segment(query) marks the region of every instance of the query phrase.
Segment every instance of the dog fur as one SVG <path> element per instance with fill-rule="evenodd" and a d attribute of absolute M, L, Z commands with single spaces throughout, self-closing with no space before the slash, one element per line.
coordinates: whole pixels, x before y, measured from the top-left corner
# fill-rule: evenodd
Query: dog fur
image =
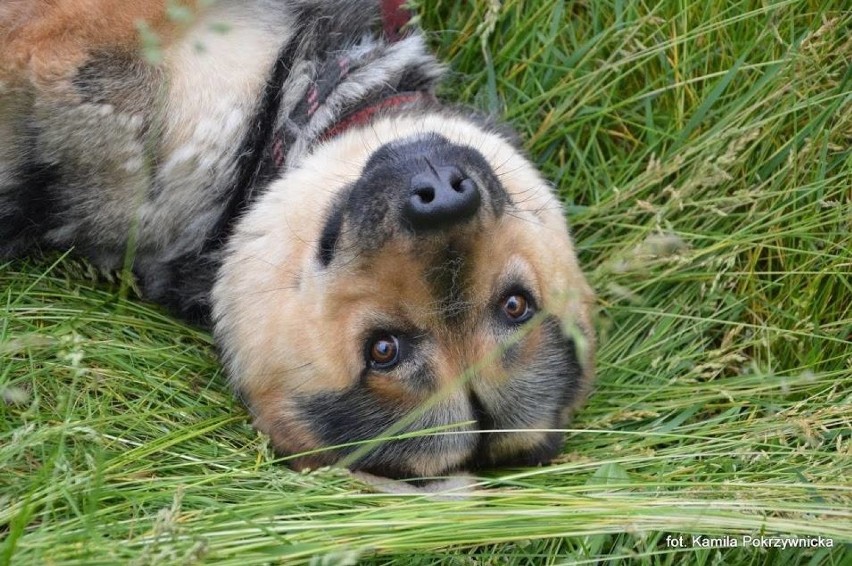
<path fill-rule="evenodd" d="M 545 463 L 561 449 L 561 429 L 585 397 L 593 375 L 594 337 L 589 316 L 593 295 L 579 267 L 559 202 L 506 128 L 468 110 L 436 103 L 432 95 L 443 71 L 414 27 L 393 38 L 382 31 L 384 5 L 377 0 L 226 0 L 184 5 L 179 18 L 163 0 L 125 3 L 114 0 L 7 0 L 0 9 L 0 257 L 16 257 L 36 247 L 76 250 L 98 266 L 115 270 L 132 242 L 135 272 L 144 295 L 192 321 L 211 322 L 232 384 L 279 453 L 297 455 L 293 462 L 300 469 L 342 462 L 352 468 L 394 478 L 432 476 L 495 465 Z M 410 170 L 431 159 L 461 169 L 474 183 L 482 201 L 472 219 L 414 229 L 403 212 Z M 365 348 L 377 334 L 391 335 L 406 356 L 389 370 L 365 363 Z M 408 91 L 420 94 L 344 129 L 338 126 L 358 106 Z M 522 323 L 508 322 L 500 305 L 520 294 L 535 313 Z M 337 80 L 321 85 L 322 75 L 336 61 L 346 63 Z M 318 86 L 327 87 L 320 102 L 299 114 Z M 286 152 L 270 144 L 275 132 L 284 132 Z M 140 50 L 140 29 L 159 43 Z M 360 446 L 384 434 L 405 436 Z"/>

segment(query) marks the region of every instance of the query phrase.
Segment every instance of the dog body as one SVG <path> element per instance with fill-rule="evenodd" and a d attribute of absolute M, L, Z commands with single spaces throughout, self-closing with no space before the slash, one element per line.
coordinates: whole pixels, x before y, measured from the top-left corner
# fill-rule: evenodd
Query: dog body
<path fill-rule="evenodd" d="M 281 454 L 305 454 L 294 461 L 300 468 L 344 461 L 351 467 L 393 477 L 433 475 L 503 463 L 536 463 L 550 460 L 561 447 L 560 429 L 584 397 L 592 375 L 593 336 L 589 316 L 592 294 L 580 270 L 558 201 L 506 130 L 473 113 L 437 104 L 433 94 L 442 69 L 415 28 L 406 27 L 401 2 L 296 0 L 223 1 L 202 7 L 108 0 L 12 0 L 0 8 L 0 257 L 18 256 L 35 246 L 74 249 L 102 268 L 120 268 L 129 249 L 143 295 L 194 321 L 211 320 L 233 385 Z M 362 449 L 341 446 L 393 434 L 410 435 Z"/>

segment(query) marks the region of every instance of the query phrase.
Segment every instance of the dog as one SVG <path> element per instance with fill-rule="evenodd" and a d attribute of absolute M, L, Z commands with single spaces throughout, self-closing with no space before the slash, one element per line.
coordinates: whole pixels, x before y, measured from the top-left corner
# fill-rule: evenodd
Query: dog
<path fill-rule="evenodd" d="M 357 471 L 398 479 L 437 477 L 497 466 L 543 464 L 562 450 L 562 429 L 585 398 L 594 375 L 593 293 L 579 265 L 560 204 L 509 128 L 470 109 L 440 102 L 434 93 L 444 71 L 400 0 L 244 0 L 177 4 L 160 0 L 5 0 L 0 9 L 0 258 L 15 258 L 37 249 L 71 249 L 103 269 L 120 269 L 128 257 L 142 295 L 190 321 L 211 326 L 231 384 L 278 453 L 298 469 L 340 464 Z"/>

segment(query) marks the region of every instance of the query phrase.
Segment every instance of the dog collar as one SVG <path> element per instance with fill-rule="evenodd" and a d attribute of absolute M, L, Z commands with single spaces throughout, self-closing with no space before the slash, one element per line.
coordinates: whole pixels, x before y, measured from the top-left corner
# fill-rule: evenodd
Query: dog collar
<path fill-rule="evenodd" d="M 353 127 L 365 125 L 378 113 L 395 107 L 434 102 L 436 98 L 429 92 L 419 91 L 391 94 L 375 102 L 352 112 L 330 127 L 319 137 L 318 141 L 325 141 L 338 136 Z"/>
<path fill-rule="evenodd" d="M 286 115 L 281 116 L 282 90 L 288 79 L 299 50 L 299 38 L 295 35 L 280 51 L 264 89 L 258 110 L 239 149 L 234 180 L 229 191 L 227 206 L 203 248 L 211 249 L 221 246 L 230 234 L 234 222 L 246 209 L 262 189 L 278 176 L 286 162 L 288 154 L 316 113 L 352 70 L 352 62 L 346 55 L 323 62 L 300 101 Z M 350 110 L 340 119 L 330 124 L 314 139 L 313 143 L 328 140 L 355 126 L 367 124 L 378 112 L 435 99 L 428 91 L 399 92 L 390 88 L 369 96 L 367 103 Z M 407 36 L 405 26 L 411 21 L 411 13 L 405 6 L 405 0 L 380 0 L 382 33 L 386 44 L 396 43 Z"/>
<path fill-rule="evenodd" d="M 275 130 L 265 148 L 258 172 L 258 178 L 263 181 L 275 176 L 284 165 L 289 151 L 304 128 L 327 99 L 352 71 L 352 60 L 346 55 L 324 62 L 303 97 Z M 397 92 L 390 88 L 387 92 L 374 93 L 371 97 L 372 102 L 349 111 L 344 117 L 327 127 L 316 141 L 327 140 L 353 126 L 366 123 L 378 111 L 415 102 L 419 99 L 430 95 L 425 92 Z M 410 22 L 412 14 L 405 6 L 406 0 L 381 0 L 380 9 L 383 34 L 386 44 L 396 43 L 405 37 L 405 26 Z M 281 57 L 291 61 L 294 54 L 289 47 L 282 52 Z M 276 85 L 280 104 L 280 91 L 283 81 Z"/>

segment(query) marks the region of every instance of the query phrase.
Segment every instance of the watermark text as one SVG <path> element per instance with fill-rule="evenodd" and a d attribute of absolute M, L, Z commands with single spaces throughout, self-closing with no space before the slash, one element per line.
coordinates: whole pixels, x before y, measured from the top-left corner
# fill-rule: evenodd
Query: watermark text
<path fill-rule="evenodd" d="M 830 548 L 834 546 L 834 540 L 830 538 L 821 536 L 793 537 L 753 536 L 747 535 L 740 536 L 718 535 L 667 535 L 663 541 L 667 548 L 734 548 L 739 547 L 762 548 Z"/>

